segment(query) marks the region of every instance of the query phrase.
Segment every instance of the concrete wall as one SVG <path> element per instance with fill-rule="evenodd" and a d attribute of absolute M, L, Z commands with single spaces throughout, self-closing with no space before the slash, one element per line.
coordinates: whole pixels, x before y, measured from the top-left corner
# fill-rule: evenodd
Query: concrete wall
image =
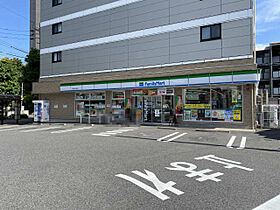
<path fill-rule="evenodd" d="M 222 24 L 222 39 L 204 42 L 200 42 L 200 27 L 157 35 L 88 47 L 79 48 L 62 52 L 62 63 L 51 63 L 51 53 L 47 54 L 41 55 L 41 76 L 55 75 L 60 74 L 97 71 L 164 64 L 205 59 L 225 58 L 246 55 L 253 55 L 253 48 L 252 44 L 253 36 L 253 21 L 251 17 L 247 19 L 238 20 Z M 206 1 L 192 0 L 178 0 L 174 1 L 170 0 L 146 0 L 87 16 L 63 22 L 63 32 L 52 36 L 52 25 L 41 27 L 41 49 L 89 40 L 99 38 L 166 25 L 233 12 L 252 8 L 252 0 L 210 0 Z M 42 12 L 41 17 L 41 21 L 47 20 L 113 2 L 112 0 L 94 1 L 84 0 L 82 4 L 77 0 L 63 0 L 63 4 L 52 8 L 51 1 L 42 1 L 41 6 Z"/>

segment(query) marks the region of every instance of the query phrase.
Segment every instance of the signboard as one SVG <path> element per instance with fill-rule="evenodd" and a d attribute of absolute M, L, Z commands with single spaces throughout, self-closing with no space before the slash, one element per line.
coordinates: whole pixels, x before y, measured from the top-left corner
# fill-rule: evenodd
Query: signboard
<path fill-rule="evenodd" d="M 228 122 L 232 122 L 233 120 L 233 110 L 225 110 L 225 121 Z"/>
<path fill-rule="evenodd" d="M 187 92 L 186 95 L 186 100 L 199 100 L 199 93 L 193 92 Z"/>
<path fill-rule="evenodd" d="M 158 95 L 167 95 L 167 89 L 158 89 Z"/>
<path fill-rule="evenodd" d="M 157 95 L 157 89 L 151 89 L 149 90 L 148 91 L 148 95 L 152 96 L 153 95 Z"/>
<path fill-rule="evenodd" d="M 144 93 L 143 89 L 133 89 L 132 91 L 132 95 L 136 96 L 139 95 L 144 95 Z"/>
<path fill-rule="evenodd" d="M 212 105 L 208 104 L 185 104 L 185 109 L 210 109 L 210 106 Z"/>
<path fill-rule="evenodd" d="M 139 87 L 147 88 L 152 87 L 161 87 L 168 86 L 169 84 L 169 80 L 156 80 L 154 81 L 144 81 L 136 82 L 136 85 Z"/>
<path fill-rule="evenodd" d="M 175 97 L 175 105 L 176 115 L 183 115 L 183 104 L 182 95 L 179 95 Z"/>
<path fill-rule="evenodd" d="M 241 110 L 233 110 L 233 120 L 236 121 L 241 121 L 242 117 L 241 119 Z"/>

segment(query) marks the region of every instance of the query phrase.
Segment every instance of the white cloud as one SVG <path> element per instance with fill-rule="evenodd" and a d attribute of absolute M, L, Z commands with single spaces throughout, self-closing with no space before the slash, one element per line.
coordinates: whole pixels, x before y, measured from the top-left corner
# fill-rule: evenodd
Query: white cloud
<path fill-rule="evenodd" d="M 280 0 L 257 0 L 257 23 L 270 23 L 275 21 L 280 20 Z"/>
<path fill-rule="evenodd" d="M 256 44 L 256 49 L 257 51 L 262 50 L 263 50 L 270 44 Z"/>

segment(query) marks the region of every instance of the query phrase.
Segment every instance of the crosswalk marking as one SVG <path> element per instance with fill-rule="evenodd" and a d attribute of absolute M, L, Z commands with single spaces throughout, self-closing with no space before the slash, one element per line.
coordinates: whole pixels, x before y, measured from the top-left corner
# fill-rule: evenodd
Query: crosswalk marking
<path fill-rule="evenodd" d="M 7 131 L 21 130 L 25 129 L 34 128 L 37 126 L 18 126 L 16 127 L 4 129 L 1 129 L 0 132 Z"/>
<path fill-rule="evenodd" d="M 242 137 L 241 143 L 239 148 L 236 149 L 244 149 L 246 144 L 246 137 Z"/>
<path fill-rule="evenodd" d="M 62 128 L 61 126 L 55 126 L 57 127 L 52 127 L 40 128 L 28 130 L 20 131 L 26 133 L 30 132 L 34 132 L 48 130 Z"/>
<path fill-rule="evenodd" d="M 236 136 L 232 136 L 227 145 L 225 145 L 229 148 L 234 148 L 232 146 L 236 138 Z"/>
<path fill-rule="evenodd" d="M 233 145 L 236 139 L 236 136 L 232 136 L 226 146 L 228 148 L 234 148 Z M 240 146 L 236 149 L 244 149 L 246 145 L 246 142 L 247 138 L 246 137 L 242 137 L 241 139 Z"/>
<path fill-rule="evenodd" d="M 180 132 L 177 132 L 170 134 L 166 136 L 162 137 L 158 139 L 157 140 L 157 141 L 161 141 L 168 138 L 173 136 L 179 133 Z"/>
<path fill-rule="evenodd" d="M 50 132 L 53 134 L 57 134 L 69 132 L 77 131 L 90 129 L 93 127 L 81 127 L 83 128 L 78 128 L 63 130 L 56 131 Z"/>
<path fill-rule="evenodd" d="M 170 139 L 163 142 L 170 142 L 183 136 L 187 134 L 188 133 L 183 133 Z"/>

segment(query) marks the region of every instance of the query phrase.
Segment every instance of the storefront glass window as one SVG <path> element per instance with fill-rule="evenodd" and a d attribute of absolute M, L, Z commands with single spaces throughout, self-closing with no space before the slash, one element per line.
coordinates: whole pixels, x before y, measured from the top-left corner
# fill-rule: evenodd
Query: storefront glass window
<path fill-rule="evenodd" d="M 198 120 L 205 121 L 216 121 L 235 122 L 242 121 L 242 86 L 222 86 L 224 87 L 219 87 L 204 89 L 189 89 L 185 90 L 184 120 L 187 121 L 194 121 Z"/>
<path fill-rule="evenodd" d="M 105 114 L 105 92 L 95 92 L 93 93 L 77 93 L 76 96 L 75 100 L 76 108 L 76 117 L 83 116 L 90 116 L 94 117 Z"/>
<path fill-rule="evenodd" d="M 185 101 L 184 116 L 184 120 L 190 120 L 194 121 L 199 120 L 211 120 L 210 107 L 210 89 L 190 89 L 185 91 Z"/>
<path fill-rule="evenodd" d="M 124 118 L 124 114 L 125 98 L 125 92 L 123 91 L 117 91 L 112 93 L 112 113 L 115 118 Z"/>

